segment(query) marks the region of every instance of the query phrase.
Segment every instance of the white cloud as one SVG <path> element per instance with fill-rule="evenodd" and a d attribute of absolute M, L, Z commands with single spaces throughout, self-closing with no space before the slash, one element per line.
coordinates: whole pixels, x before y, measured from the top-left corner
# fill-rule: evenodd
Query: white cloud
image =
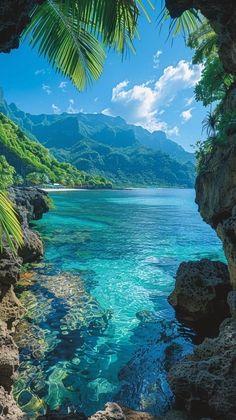
<path fill-rule="evenodd" d="M 112 106 L 102 111 L 108 115 L 119 115 L 123 117 L 130 123 L 142 126 L 150 131 L 163 130 L 167 132 L 167 134 L 178 135 L 178 127 L 169 127 L 166 122 L 161 120 L 160 117 L 165 109 L 171 104 L 179 93 L 184 89 L 193 88 L 200 78 L 202 68 L 200 65 L 192 66 L 191 63 L 181 60 L 175 66 L 168 66 L 158 80 L 132 86 L 131 88 L 129 81 L 125 80 L 116 85 L 112 91 Z"/>
<path fill-rule="evenodd" d="M 59 86 L 59 90 L 60 88 L 64 93 L 65 91 L 65 89 L 67 85 L 67 82 L 66 81 L 62 81 L 61 83 L 60 81 L 58 88 Z"/>
<path fill-rule="evenodd" d="M 57 105 L 53 104 L 52 105 L 52 109 L 54 114 L 60 114 L 61 112 L 61 110 Z"/>
<path fill-rule="evenodd" d="M 180 115 L 182 117 L 183 121 L 184 122 L 185 122 L 189 121 L 192 117 L 192 112 L 193 108 L 191 108 L 187 110 L 182 112 Z"/>
<path fill-rule="evenodd" d="M 106 108 L 102 110 L 101 113 L 108 116 L 114 116 L 110 108 Z"/>
<path fill-rule="evenodd" d="M 160 56 L 161 56 L 163 52 L 160 50 L 158 50 L 153 56 L 153 68 L 155 69 L 159 68 L 160 62 Z"/>
<path fill-rule="evenodd" d="M 79 110 L 74 107 L 75 102 L 74 99 L 70 99 L 69 101 L 69 105 L 67 109 L 67 113 L 74 114 L 79 112 Z"/>
<path fill-rule="evenodd" d="M 44 84 L 43 83 L 42 88 L 49 96 L 52 92 L 51 87 L 49 85 Z"/>
<path fill-rule="evenodd" d="M 45 69 L 38 69 L 33 73 L 37 76 L 38 75 L 45 75 L 46 73 Z"/>
<path fill-rule="evenodd" d="M 193 95 L 192 97 L 188 98 L 185 99 L 186 107 L 190 106 L 194 101 L 194 100 L 195 99 Z"/>

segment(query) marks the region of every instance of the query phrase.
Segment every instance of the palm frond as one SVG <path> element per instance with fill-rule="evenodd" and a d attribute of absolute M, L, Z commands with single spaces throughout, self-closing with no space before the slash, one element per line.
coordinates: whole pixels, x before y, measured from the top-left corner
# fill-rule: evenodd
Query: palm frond
<path fill-rule="evenodd" d="M 197 30 L 191 33 L 188 40 L 188 46 L 193 49 L 195 49 L 195 53 L 193 59 L 193 64 L 197 64 L 201 63 L 214 52 L 217 52 L 217 35 L 210 25 L 208 21 L 204 20 Z"/>
<path fill-rule="evenodd" d="M 32 47 L 37 47 L 39 54 L 47 57 L 53 67 L 65 76 L 69 77 L 75 85 L 81 90 L 94 79 L 98 79 L 102 71 L 105 58 L 105 53 L 101 44 L 92 33 L 88 32 L 77 14 L 77 9 L 73 5 L 78 2 L 69 1 L 65 2 L 63 1 L 47 0 L 47 2 L 35 8 L 32 15 L 32 20 L 25 33 L 24 37 L 30 36 L 30 43 Z"/>
<path fill-rule="evenodd" d="M 13 252 L 16 252 L 16 247 L 23 245 L 23 239 L 22 230 L 15 211 L 13 206 L 7 195 L 4 191 L 0 191 L 0 252 L 2 252 L 3 246 L 3 238 L 5 234 L 7 242 L 10 248 Z"/>
<path fill-rule="evenodd" d="M 168 20 L 169 22 L 169 37 L 173 36 L 174 37 L 179 34 L 182 33 L 185 39 L 187 40 L 188 36 L 193 32 L 197 30 L 201 22 L 201 18 L 199 14 L 195 9 L 191 9 L 184 12 L 182 14 L 180 17 L 172 19 L 168 10 L 164 5 L 159 16 L 158 24 L 162 30 L 163 24 L 164 26 Z"/>
<path fill-rule="evenodd" d="M 132 48 L 132 41 L 137 33 L 137 21 L 141 10 L 146 13 L 143 0 L 122 0 L 48 0 L 41 5 L 34 8 L 31 17 L 31 21 L 23 35 L 23 40 L 29 37 L 31 46 L 38 49 L 39 54 L 46 57 L 54 68 L 65 76 L 70 78 L 77 88 L 82 90 L 93 80 L 98 79 L 102 72 L 104 61 L 106 56 L 104 48 L 108 46 L 113 47 L 118 51 L 123 53 L 127 45 Z"/>
<path fill-rule="evenodd" d="M 202 132 L 205 131 L 206 131 L 208 138 L 214 138 L 216 135 L 216 129 L 218 121 L 218 115 L 216 111 L 210 112 L 212 111 L 209 111 L 204 119 L 202 123 Z"/>

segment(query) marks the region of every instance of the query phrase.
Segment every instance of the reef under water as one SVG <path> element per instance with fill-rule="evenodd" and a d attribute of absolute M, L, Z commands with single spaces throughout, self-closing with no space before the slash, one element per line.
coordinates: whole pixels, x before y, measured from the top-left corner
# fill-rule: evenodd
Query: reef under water
<path fill-rule="evenodd" d="M 178 359 L 191 351 L 195 335 L 190 328 L 179 323 L 172 308 L 168 303 L 167 298 L 173 288 L 176 269 L 182 261 L 206 258 L 214 260 L 224 260 L 220 242 L 211 228 L 202 222 L 194 202 L 194 191 L 181 189 L 137 189 L 133 190 L 61 192 L 50 194 L 56 207 L 35 225 L 45 243 L 45 256 L 42 263 L 32 266 L 22 274 L 17 290 L 18 297 L 27 310 L 24 320 L 17 327 L 14 338 L 21 350 L 19 375 L 14 387 L 14 396 L 20 407 L 33 419 L 47 410 L 58 410 L 61 414 L 76 410 L 89 415 L 102 408 L 107 401 L 116 401 L 135 410 L 147 411 L 155 415 L 163 414 L 172 404 L 172 395 L 167 379 L 167 371 Z"/>

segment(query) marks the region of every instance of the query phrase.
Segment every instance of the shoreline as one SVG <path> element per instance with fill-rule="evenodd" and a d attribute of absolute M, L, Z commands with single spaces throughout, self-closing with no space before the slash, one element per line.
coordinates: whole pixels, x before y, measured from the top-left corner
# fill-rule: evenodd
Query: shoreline
<path fill-rule="evenodd" d="M 85 189 L 80 188 L 82 189 L 76 188 L 78 189 L 72 188 L 39 188 L 43 191 L 48 193 L 51 192 L 60 192 L 77 191 L 87 191 L 90 189 L 83 188 Z"/>

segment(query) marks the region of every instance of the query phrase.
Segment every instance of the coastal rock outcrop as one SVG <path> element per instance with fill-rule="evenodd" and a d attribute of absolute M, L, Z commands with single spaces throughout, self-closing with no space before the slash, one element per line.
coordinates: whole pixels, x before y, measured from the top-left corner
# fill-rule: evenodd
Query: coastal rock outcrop
<path fill-rule="evenodd" d="M 1 385 L 0 387 L 0 420 L 27 420 L 27 419 L 23 413 L 18 407 L 15 402 L 12 396 L 12 395 L 5 391 L 5 390 Z"/>
<path fill-rule="evenodd" d="M 220 332 L 218 337 L 213 339 L 205 339 L 203 343 L 195 348 L 194 353 L 181 361 L 170 369 L 169 376 L 170 383 L 176 397 L 176 403 L 179 408 L 185 409 L 196 418 L 209 417 L 215 419 L 219 419 L 236 420 L 236 401 L 235 397 L 236 393 L 236 320 L 232 318 L 225 320 L 220 327 Z"/>
<path fill-rule="evenodd" d="M 18 349 L 13 339 L 12 334 L 15 330 L 16 325 L 24 314 L 24 309 L 14 293 L 14 287 L 19 279 L 21 264 L 24 262 L 30 262 L 38 260 L 43 255 L 43 245 L 38 235 L 30 230 L 29 225 L 29 220 L 41 218 L 44 212 L 48 211 L 48 207 L 46 194 L 36 189 L 29 188 L 25 189 L 11 189 L 10 195 L 15 207 L 22 226 L 24 241 L 23 248 L 18 250 L 18 255 L 13 255 L 9 248 L 5 245 L 0 256 L 0 419 L 18 420 L 26 418 L 22 412 L 17 406 L 11 394 L 11 389 L 19 363 L 19 358 Z"/>
<path fill-rule="evenodd" d="M 227 265 L 221 262 L 204 259 L 200 261 L 191 261 L 181 263 L 177 271 L 175 288 L 169 297 L 169 302 L 175 309 L 177 314 L 182 321 L 197 323 L 206 321 L 210 321 L 214 324 L 219 323 L 229 315 L 229 307 L 227 303 L 227 296 L 231 288 L 228 269 Z"/>

